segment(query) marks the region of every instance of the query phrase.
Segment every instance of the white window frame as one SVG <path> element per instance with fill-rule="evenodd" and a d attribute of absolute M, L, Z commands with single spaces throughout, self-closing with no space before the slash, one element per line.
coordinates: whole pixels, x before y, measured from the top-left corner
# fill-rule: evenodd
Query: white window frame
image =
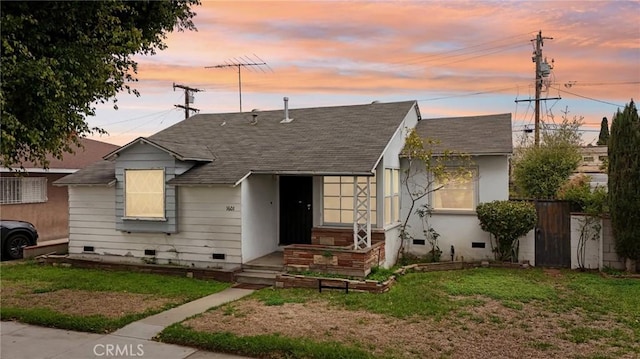
<path fill-rule="evenodd" d="M 153 168 L 149 169 L 124 169 L 124 184 L 123 188 L 124 208 L 124 215 L 123 219 L 134 220 L 148 220 L 165 221 L 166 219 L 165 215 L 166 209 L 166 201 L 165 194 L 166 196 L 165 183 L 165 173 L 164 169 Z M 162 177 L 162 188 L 161 192 L 148 192 L 157 194 L 159 193 L 162 197 L 162 207 L 161 214 L 159 211 L 157 215 L 139 215 L 135 213 L 132 214 L 128 212 L 127 204 L 129 191 L 128 190 L 127 172 L 160 172 Z"/>
<path fill-rule="evenodd" d="M 0 177 L 0 204 L 18 204 L 41 203 L 47 202 L 47 177 Z"/>
<path fill-rule="evenodd" d="M 397 168 L 384 168 L 384 191 L 383 193 L 384 197 L 383 208 L 384 216 L 383 221 L 385 226 L 392 225 L 400 222 L 400 170 Z"/>
<path fill-rule="evenodd" d="M 431 193 L 430 200 L 434 212 L 442 212 L 475 213 L 479 198 L 479 193 L 478 168 L 471 168 L 471 177 L 468 182 L 470 181 L 472 193 L 471 195 L 472 199 L 472 207 L 452 207 L 436 206 L 438 201 L 436 197 L 441 195 L 447 191 L 454 191 L 454 188 L 447 188 L 446 184 L 441 188 Z M 435 189 L 436 188 L 442 185 L 436 178 L 433 184 Z M 458 169 L 452 168 L 446 168 L 445 171 L 450 172 L 454 172 Z"/>
<path fill-rule="evenodd" d="M 354 222 L 353 215 L 353 205 L 354 189 L 353 176 L 324 176 L 322 179 L 322 221 L 324 226 L 352 226 Z M 377 214 L 376 205 L 376 177 L 374 176 L 371 180 L 370 196 L 371 202 L 371 224 L 375 225 L 377 222 L 376 218 Z M 331 222 L 326 220 L 326 210 L 338 211 L 340 218 L 340 222 Z M 339 189 L 338 195 L 327 194 L 326 187 L 327 184 L 338 185 Z M 326 202 L 327 198 L 338 199 L 339 206 L 331 206 L 327 207 Z M 343 186 L 351 191 L 352 195 L 343 194 Z M 343 213 L 351 217 L 349 221 L 342 218 Z M 366 182 L 366 177 L 357 177 L 358 182 L 365 180 Z M 331 179 L 328 183 L 326 180 Z"/>

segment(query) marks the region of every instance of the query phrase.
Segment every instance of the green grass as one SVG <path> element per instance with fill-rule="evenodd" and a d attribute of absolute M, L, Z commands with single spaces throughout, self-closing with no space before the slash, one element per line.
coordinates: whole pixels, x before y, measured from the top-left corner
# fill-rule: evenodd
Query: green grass
<path fill-rule="evenodd" d="M 191 300 L 223 290 L 229 286 L 225 283 L 141 273 L 44 266 L 32 263 L 0 266 L 0 274 L 2 278 L 2 286 L 14 284 L 19 285 L 31 293 L 47 293 L 64 289 L 97 292 L 115 292 L 145 294 L 150 294 L 166 298 L 173 298 L 172 302 L 159 309 L 133 314 L 126 314 L 117 318 L 110 318 L 100 315 L 83 316 L 64 314 L 48 308 L 30 307 L 12 307 L 3 304 L 0 308 L 0 320 L 16 320 L 26 323 L 79 331 L 101 333 L 110 332 L 127 324 Z"/>
<path fill-rule="evenodd" d="M 0 265 L 0 274 L 3 281 L 10 281 L 24 285 L 35 284 L 32 292 L 37 293 L 51 292 L 62 289 L 83 290 L 101 292 L 124 292 L 144 294 L 154 294 L 164 297 L 185 297 L 190 300 L 223 290 L 228 287 L 226 283 L 160 275 L 120 271 L 110 271 L 61 267 L 45 266 L 34 263 L 28 263 L 20 265 Z"/>
<path fill-rule="evenodd" d="M 230 353 L 249 356 L 275 358 L 326 359 L 369 359 L 374 357 L 365 350 L 354 346 L 349 346 L 335 342 L 327 341 L 319 342 L 304 338 L 290 338 L 278 335 L 240 336 L 230 333 L 209 333 L 195 331 L 178 323 L 170 326 L 157 336 L 160 341 L 196 347 L 210 351 Z"/>
<path fill-rule="evenodd" d="M 517 271 L 505 269 L 490 269 L 480 268 L 462 271 L 415 273 L 409 273 L 398 278 L 398 283 L 392 287 L 389 292 L 382 294 L 360 293 L 350 293 L 346 296 L 343 292 L 331 291 L 320 293 L 313 290 L 278 290 L 268 289 L 255 293 L 254 296 L 266 303 L 304 302 L 311 299 L 320 298 L 327 300 L 332 304 L 355 310 L 363 310 L 404 318 L 412 316 L 433 317 L 439 318 L 459 308 L 483 305 L 484 301 L 476 296 L 482 296 L 503 301 L 506 306 L 516 309 L 522 309 L 522 303 L 537 300 L 553 300 L 557 298 L 556 290 L 541 271 L 534 270 L 526 271 Z M 455 296 L 455 300 L 450 299 Z"/>
<path fill-rule="evenodd" d="M 577 344 L 598 341 L 608 348 L 613 348 L 618 356 L 630 353 L 640 354 L 635 337 L 639 337 L 640 280 L 634 279 L 606 278 L 597 274 L 563 271 L 560 276 L 550 276 L 541 269 L 520 270 L 497 268 L 478 268 L 469 270 L 415 273 L 409 273 L 398 278 L 398 282 L 386 293 L 380 294 L 334 291 L 325 291 L 321 293 L 312 289 L 265 289 L 255 292 L 250 298 L 260 300 L 266 305 L 283 305 L 287 303 L 305 303 L 313 301 L 322 301 L 341 309 L 362 310 L 394 317 L 410 321 L 423 318 L 439 320 L 446 317 L 466 319 L 462 321 L 454 320 L 460 333 L 471 330 L 472 323 L 502 328 L 512 325 L 528 331 L 532 330 L 529 324 L 518 319 L 526 306 L 540 312 L 540 320 L 552 320 L 557 313 L 575 312 L 581 319 L 560 322 L 564 340 Z M 349 352 L 350 357 L 371 354 L 367 347 L 345 347 L 332 343 L 328 352 L 307 339 L 287 338 L 276 335 L 249 337 L 240 337 L 227 333 L 199 333 L 181 326 L 176 326 L 161 335 L 164 341 L 242 354 L 279 358 L 299 357 L 304 358 L 344 357 L 348 350 L 357 350 L 357 354 Z M 478 314 L 473 308 L 484 305 L 489 300 L 496 300 L 514 313 L 512 319 L 492 314 Z M 617 328 L 613 329 L 587 327 L 581 324 L 595 320 L 613 318 L 631 330 Z M 549 351 L 559 349 L 553 344 L 541 341 L 534 341 L 526 345 L 541 351 Z M 252 349 L 242 348 L 238 342 L 246 343 Z M 602 354 L 595 352 L 593 359 Z M 393 357 L 393 353 L 384 353 L 389 357 Z"/>
<path fill-rule="evenodd" d="M 2 320 L 17 320 L 24 323 L 37 325 L 85 332 L 100 333 L 106 333 L 114 331 L 132 322 L 154 314 L 162 310 L 148 311 L 143 313 L 127 315 L 114 319 L 99 315 L 83 316 L 70 315 L 59 313 L 47 308 L 20 308 L 4 307 L 0 309 Z"/>
<path fill-rule="evenodd" d="M 495 300 L 526 303 L 535 300 L 554 300 L 557 296 L 556 292 L 553 286 L 541 271 L 537 270 L 524 271 L 518 270 L 505 270 L 479 268 L 466 271 L 450 272 L 443 284 L 448 294 L 456 296 L 470 296 L 479 295 L 488 297 Z"/>

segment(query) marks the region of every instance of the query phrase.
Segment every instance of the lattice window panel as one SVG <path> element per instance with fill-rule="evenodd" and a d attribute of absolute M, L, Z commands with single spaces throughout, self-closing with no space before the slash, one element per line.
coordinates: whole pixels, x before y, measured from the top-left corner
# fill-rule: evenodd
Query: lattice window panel
<path fill-rule="evenodd" d="M 125 170 L 125 217 L 148 218 L 164 218 L 164 191 L 165 183 L 163 170 Z"/>

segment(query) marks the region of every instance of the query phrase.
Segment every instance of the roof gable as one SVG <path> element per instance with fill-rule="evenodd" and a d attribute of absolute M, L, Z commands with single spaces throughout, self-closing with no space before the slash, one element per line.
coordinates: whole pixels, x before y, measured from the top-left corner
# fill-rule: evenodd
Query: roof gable
<path fill-rule="evenodd" d="M 110 160 L 115 158 L 119 154 L 125 152 L 137 144 L 148 144 L 182 161 L 212 161 L 214 157 L 211 151 L 206 146 L 189 143 L 184 143 L 179 141 L 161 140 L 153 140 L 148 138 L 140 137 L 111 152 L 104 156 L 104 160 Z"/>

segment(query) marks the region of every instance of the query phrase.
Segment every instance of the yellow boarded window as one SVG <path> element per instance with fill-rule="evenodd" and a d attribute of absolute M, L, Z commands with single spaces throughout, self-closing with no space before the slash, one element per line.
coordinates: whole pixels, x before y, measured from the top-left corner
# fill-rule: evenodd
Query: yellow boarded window
<path fill-rule="evenodd" d="M 165 185 L 164 176 L 164 170 L 125 170 L 125 217 L 148 218 L 164 218 L 164 189 Z"/>

